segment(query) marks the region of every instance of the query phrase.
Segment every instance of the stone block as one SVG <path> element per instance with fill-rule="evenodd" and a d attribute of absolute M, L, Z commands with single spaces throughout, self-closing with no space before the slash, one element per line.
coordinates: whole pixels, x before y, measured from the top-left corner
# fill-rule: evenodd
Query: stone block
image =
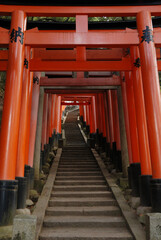
<path fill-rule="evenodd" d="M 146 239 L 149 240 L 161 240 L 161 213 L 148 213 L 146 216 Z"/>
<path fill-rule="evenodd" d="M 151 213 L 152 211 L 152 207 L 140 206 L 137 208 L 137 215 Z"/>
<path fill-rule="evenodd" d="M 125 189 L 129 188 L 128 182 L 128 178 L 119 178 L 120 186 L 121 188 Z"/>
<path fill-rule="evenodd" d="M 140 198 L 138 197 L 131 197 L 131 199 L 130 204 L 132 208 L 137 209 L 140 205 Z"/>
<path fill-rule="evenodd" d="M 36 234 L 36 228 L 37 218 L 36 216 L 28 215 L 18 215 L 14 217 L 13 227 L 12 240 L 18 240 L 16 239 L 23 240 L 35 240 Z"/>

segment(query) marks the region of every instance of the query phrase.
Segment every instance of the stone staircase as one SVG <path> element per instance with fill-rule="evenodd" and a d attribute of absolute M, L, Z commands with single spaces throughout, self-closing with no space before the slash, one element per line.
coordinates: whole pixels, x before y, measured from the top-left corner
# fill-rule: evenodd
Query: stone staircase
<path fill-rule="evenodd" d="M 65 125 L 67 146 L 63 148 L 53 189 L 44 220 L 43 227 L 40 236 L 40 240 L 117 240 L 130 240 L 134 239 L 128 228 L 119 208 L 116 201 L 113 196 L 93 155 L 91 151 L 87 146 L 83 139 L 80 131 L 76 123 L 76 113 L 69 113 Z"/>

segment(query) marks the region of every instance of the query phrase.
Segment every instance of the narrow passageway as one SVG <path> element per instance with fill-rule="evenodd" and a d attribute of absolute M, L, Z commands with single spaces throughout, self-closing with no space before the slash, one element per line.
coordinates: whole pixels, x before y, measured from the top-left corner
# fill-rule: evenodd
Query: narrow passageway
<path fill-rule="evenodd" d="M 108 240 L 110 239 L 115 240 L 119 239 L 126 240 L 134 239 L 127 227 L 124 219 L 121 215 L 121 212 L 106 182 L 94 156 L 86 144 L 81 133 L 77 123 L 77 116 L 78 112 L 75 111 L 68 114 L 65 124 L 66 143 L 66 147 L 63 148 L 53 189 L 49 202 L 41 234 L 40 235 L 40 240 L 52 240 L 87 239 Z"/>

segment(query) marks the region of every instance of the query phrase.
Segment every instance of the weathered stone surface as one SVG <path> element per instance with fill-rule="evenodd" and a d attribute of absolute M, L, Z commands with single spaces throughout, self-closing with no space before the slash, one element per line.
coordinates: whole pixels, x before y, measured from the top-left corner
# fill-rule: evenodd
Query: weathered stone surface
<path fill-rule="evenodd" d="M 119 179 L 120 185 L 120 187 L 124 189 L 127 189 L 129 187 L 128 183 L 128 179 L 126 178 L 121 178 Z"/>
<path fill-rule="evenodd" d="M 3 226 L 1 227 L 0 228 L 0 240 L 11 240 L 12 236 L 12 230 L 13 226 Z"/>
<path fill-rule="evenodd" d="M 29 209 L 27 208 L 23 209 L 17 209 L 16 211 L 16 215 L 24 214 L 25 215 L 30 215 L 31 213 Z"/>
<path fill-rule="evenodd" d="M 36 216 L 28 215 L 18 215 L 14 218 L 13 229 L 12 240 L 35 240 L 36 234 L 36 226 L 37 218 Z"/>
<path fill-rule="evenodd" d="M 30 206 L 34 205 L 33 201 L 29 199 L 26 200 L 26 205 L 29 206 Z"/>
<path fill-rule="evenodd" d="M 148 213 L 146 216 L 146 228 L 147 240 L 161 240 L 161 213 Z"/>
<path fill-rule="evenodd" d="M 42 167 L 43 172 L 47 174 L 48 172 L 49 174 L 49 166 L 46 166 L 46 165 Z"/>
<path fill-rule="evenodd" d="M 152 207 L 139 206 L 137 209 L 137 213 L 138 215 L 143 214 L 151 213 L 152 211 Z"/>
<path fill-rule="evenodd" d="M 43 173 L 40 173 L 40 179 L 42 180 L 46 180 L 47 176 Z"/>
<path fill-rule="evenodd" d="M 49 155 L 49 156 L 52 160 L 55 156 L 54 152 L 50 152 Z"/>
<path fill-rule="evenodd" d="M 38 191 L 36 192 L 41 193 L 42 190 L 45 183 L 45 180 L 41 180 L 43 179 L 39 180 L 35 180 L 34 183 L 34 188 Z M 44 176 L 45 176 L 45 175 L 44 174 Z M 46 177 L 45 178 L 46 180 Z"/>
<path fill-rule="evenodd" d="M 144 214 L 140 214 L 142 215 L 138 216 L 139 222 L 144 225 L 146 224 L 146 215 Z"/>
<path fill-rule="evenodd" d="M 130 202 L 131 207 L 135 209 L 137 209 L 140 205 L 140 198 L 138 197 L 131 197 Z"/>
<path fill-rule="evenodd" d="M 32 189 L 32 191 L 31 189 L 29 193 L 30 199 L 34 202 L 36 202 L 38 200 L 39 196 L 38 192 L 37 191 Z"/>

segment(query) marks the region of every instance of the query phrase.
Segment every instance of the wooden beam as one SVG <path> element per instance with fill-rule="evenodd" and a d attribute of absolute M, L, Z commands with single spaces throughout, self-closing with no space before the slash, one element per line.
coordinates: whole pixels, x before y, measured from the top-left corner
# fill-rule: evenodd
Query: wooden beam
<path fill-rule="evenodd" d="M 107 78 L 72 78 L 53 78 L 41 77 L 40 82 L 40 86 L 46 87 L 46 86 L 50 87 L 55 86 L 117 86 L 121 85 L 121 82 L 119 77 Z"/>
<path fill-rule="evenodd" d="M 50 61 L 32 60 L 31 58 L 30 65 L 30 71 L 34 71 L 33 72 L 37 71 L 41 71 L 45 72 L 50 71 L 129 71 L 132 69 L 131 66 L 131 62 L 129 58 L 125 58 L 121 61 L 84 61 L 80 62 L 72 61 Z"/>
<path fill-rule="evenodd" d="M 161 5 L 135 6 L 101 6 L 93 7 L 86 6 L 82 7 L 70 6 L 26 6 L 20 5 L 22 6 L 16 5 L 0 5 L 0 15 L 11 15 L 12 12 L 16 10 L 21 10 L 27 13 L 28 16 L 45 16 L 54 17 L 59 16 L 63 17 L 67 16 L 69 17 L 73 17 L 76 15 L 87 15 L 90 17 L 94 17 L 98 16 L 102 17 L 105 16 L 111 16 L 109 17 L 116 16 L 136 16 L 137 13 L 141 11 L 147 11 L 151 12 L 152 16 L 160 16 L 161 9 Z"/>

